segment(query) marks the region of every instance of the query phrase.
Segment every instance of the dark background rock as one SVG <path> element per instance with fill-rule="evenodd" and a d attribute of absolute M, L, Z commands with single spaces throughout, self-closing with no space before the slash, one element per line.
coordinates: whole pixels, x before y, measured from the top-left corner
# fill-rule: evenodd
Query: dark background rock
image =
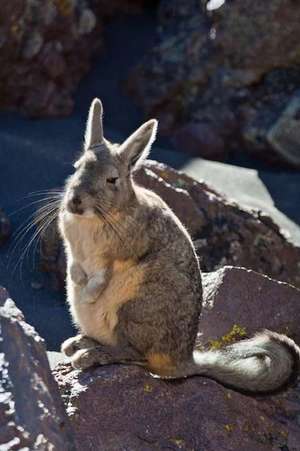
<path fill-rule="evenodd" d="M 155 379 L 140 368 L 118 365 L 103 366 L 85 371 L 75 371 L 67 364 L 60 364 L 55 368 L 54 373 L 62 394 L 70 420 L 75 430 L 79 450 L 91 449 L 104 450 L 135 449 L 148 451 L 156 449 L 221 451 L 242 450 L 276 451 L 288 449 L 298 451 L 300 438 L 299 418 L 300 410 L 300 384 L 278 395 L 259 397 L 243 395 L 226 388 L 215 382 L 204 378 L 196 377 L 171 382 Z M 204 307 L 199 327 L 199 343 L 216 348 L 240 339 L 266 326 L 276 331 L 288 331 L 299 342 L 298 320 L 300 312 L 300 291 L 291 286 L 274 281 L 256 273 L 242 269 L 227 267 L 216 272 L 204 275 Z"/>
<path fill-rule="evenodd" d="M 241 148 L 246 149 L 266 162 L 289 165 L 299 167 L 299 137 L 289 141 L 283 140 L 280 152 L 273 140 L 268 139 L 270 131 L 299 89 L 300 77 L 300 54 L 299 37 L 300 4 L 290 0 L 270 0 L 267 4 L 258 0 L 225 0 L 219 8 L 212 11 L 206 11 L 206 1 L 186 0 L 167 1 L 161 0 L 159 8 L 159 22 L 158 41 L 133 72 L 128 83 L 128 90 L 148 116 L 157 116 L 161 119 L 162 129 L 166 134 L 181 133 L 185 131 L 187 144 L 175 139 L 176 147 L 184 151 L 190 147 L 193 153 L 211 159 L 225 159 L 229 151 L 241 152 Z M 194 132 L 188 137 L 186 130 L 193 124 L 194 131 L 198 122 L 200 130 L 205 123 L 215 133 L 203 131 L 203 138 L 191 143 Z M 298 125 L 293 128 L 299 130 L 299 117 L 294 118 Z M 183 131 L 177 132 L 178 127 Z"/>
<path fill-rule="evenodd" d="M 104 48 L 103 31 L 104 25 L 113 15 L 123 13 L 138 13 L 146 2 L 142 0 L 127 1 L 115 0 L 107 2 L 100 0 L 75 1 L 71 0 L 46 0 L 42 2 L 35 0 L 13 0 L 1 3 L 0 44 L 0 63 L 1 67 L 0 82 L 0 109 L 20 111 L 27 115 L 36 117 L 47 116 L 58 116 L 70 114 L 74 106 L 74 93 L 80 80 L 89 71 L 92 55 Z"/>
<path fill-rule="evenodd" d="M 49 368 L 44 342 L 31 326 L 27 324 L 21 312 L 9 297 L 7 291 L 0 287 L 1 354 L 0 375 L 1 391 L 0 414 L 0 448 L 4 450 L 19 450 L 23 449 L 43 451 L 76 451 L 72 430 L 64 409 L 57 387 Z"/>
<path fill-rule="evenodd" d="M 174 134 L 172 140 L 176 148 L 194 156 L 199 156 L 199 154 L 204 158 L 216 160 L 225 160 L 227 156 L 223 140 L 218 134 L 218 131 L 209 124 L 197 122 L 195 123 L 192 122 L 180 128 Z"/>

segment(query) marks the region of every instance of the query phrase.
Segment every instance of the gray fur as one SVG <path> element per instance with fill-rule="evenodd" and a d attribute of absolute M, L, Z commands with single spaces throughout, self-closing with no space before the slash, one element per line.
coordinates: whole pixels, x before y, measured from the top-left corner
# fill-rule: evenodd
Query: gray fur
<path fill-rule="evenodd" d="M 64 352 L 70 356 L 74 368 L 85 368 L 95 364 L 119 363 L 130 363 L 142 365 L 162 377 L 175 378 L 201 374 L 237 388 L 254 392 L 270 391 L 281 387 L 289 380 L 299 361 L 299 351 L 294 342 L 283 336 L 266 332 L 222 350 L 202 353 L 194 350 L 202 299 L 201 278 L 199 264 L 191 238 L 183 225 L 161 198 L 154 193 L 139 186 L 133 180 L 132 173 L 148 154 L 156 133 L 157 121 L 151 120 L 143 125 L 121 145 L 114 145 L 103 138 L 101 145 L 91 149 L 90 142 L 98 142 L 100 117 L 93 101 L 88 121 L 89 145 L 75 166 L 76 170 L 67 182 L 65 192 L 60 211 L 60 228 L 67 254 L 67 296 L 72 316 L 81 334 L 66 341 L 63 345 Z"/>

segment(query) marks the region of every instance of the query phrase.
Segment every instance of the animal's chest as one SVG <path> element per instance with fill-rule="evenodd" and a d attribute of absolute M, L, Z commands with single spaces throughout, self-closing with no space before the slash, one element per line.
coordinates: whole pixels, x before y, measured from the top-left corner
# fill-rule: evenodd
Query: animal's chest
<path fill-rule="evenodd" d="M 93 226 L 89 225 L 84 222 L 78 224 L 75 222 L 70 224 L 66 221 L 65 228 L 65 235 L 67 247 L 67 255 L 68 265 L 75 261 L 80 264 L 88 276 L 93 275 L 98 270 L 102 268 L 105 269 L 108 263 L 108 258 L 110 251 L 111 244 L 109 240 L 106 239 L 105 232 L 101 226 Z"/>
<path fill-rule="evenodd" d="M 83 288 L 74 284 L 68 272 L 67 279 L 67 294 L 71 312 L 75 323 L 78 325 L 83 333 L 101 342 L 108 344 L 116 344 L 116 328 L 118 321 L 118 311 L 123 304 L 131 300 L 136 299 L 144 279 L 144 270 L 143 266 L 138 264 L 132 258 L 117 258 L 114 256 L 114 249 L 109 249 L 108 243 L 103 240 L 99 239 L 99 231 L 88 230 L 82 231 L 73 227 L 68 230 L 67 241 L 68 267 L 71 261 L 78 261 L 88 276 L 89 278 L 98 271 L 102 269 L 106 269 L 108 278 L 106 287 L 99 297 L 92 304 L 85 301 Z"/>

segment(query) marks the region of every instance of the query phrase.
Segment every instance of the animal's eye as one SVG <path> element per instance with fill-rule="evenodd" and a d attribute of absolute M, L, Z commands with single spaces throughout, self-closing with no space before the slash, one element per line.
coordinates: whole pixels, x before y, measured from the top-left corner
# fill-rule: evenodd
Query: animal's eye
<path fill-rule="evenodd" d="M 116 183 L 118 179 L 118 177 L 109 177 L 111 178 L 107 178 L 107 183 L 112 184 L 116 184 Z"/>

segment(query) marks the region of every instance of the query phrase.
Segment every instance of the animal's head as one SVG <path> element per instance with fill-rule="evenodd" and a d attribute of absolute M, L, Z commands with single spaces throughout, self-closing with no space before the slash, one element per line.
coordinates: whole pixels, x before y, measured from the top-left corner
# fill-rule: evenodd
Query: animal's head
<path fill-rule="evenodd" d="M 133 195 L 132 174 L 148 155 L 152 144 L 155 139 L 157 128 L 157 122 L 154 118 L 145 123 L 120 145 L 112 144 L 104 138 L 102 118 L 103 112 L 102 105 L 99 99 L 94 99 L 90 107 L 86 129 L 84 150 L 81 156 L 74 165 L 76 171 L 67 181 L 63 203 L 63 207 L 70 213 L 85 217 L 101 216 L 103 212 L 121 211 Z"/>

